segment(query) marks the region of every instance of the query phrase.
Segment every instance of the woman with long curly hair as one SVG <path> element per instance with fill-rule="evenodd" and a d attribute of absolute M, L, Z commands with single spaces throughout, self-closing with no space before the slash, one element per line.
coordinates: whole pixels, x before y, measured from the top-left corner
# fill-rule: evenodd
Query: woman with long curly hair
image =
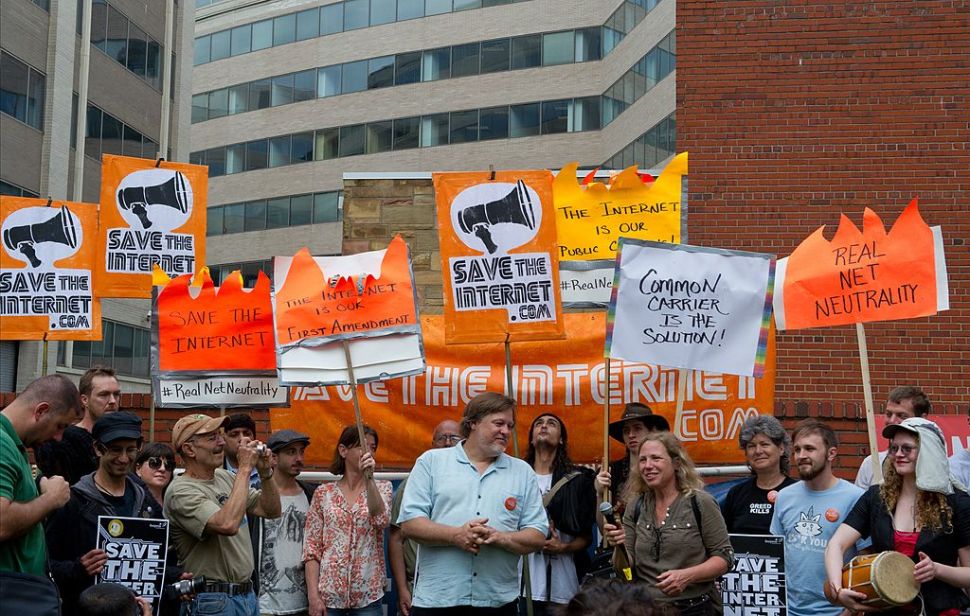
<path fill-rule="evenodd" d="M 921 418 L 908 418 L 899 424 L 886 426 L 882 434 L 890 440 L 889 452 L 884 465 L 885 483 L 872 486 L 858 501 L 829 542 L 824 556 L 830 596 L 833 602 L 855 611 L 872 611 L 872 607 L 862 604 L 865 595 L 842 586 L 842 566 L 845 550 L 862 537 L 872 537 L 872 551 L 879 552 L 895 550 L 913 559 L 915 581 L 921 584 L 921 595 L 927 616 L 956 616 L 970 601 L 961 589 L 970 587 L 970 497 L 952 481 L 946 456 L 944 434 L 934 422 Z M 886 613 L 913 614 L 906 607 Z"/>
<path fill-rule="evenodd" d="M 679 614 L 683 616 L 708 616 L 721 613 L 714 581 L 733 566 L 733 552 L 722 515 L 715 499 L 703 490 L 704 484 L 681 442 L 671 432 L 655 432 L 645 435 L 638 452 L 637 473 L 631 474 L 626 484 L 624 498 L 627 505 L 620 528 L 606 523 L 604 529 L 611 545 L 624 545 L 635 579 L 646 582 L 661 614 Z"/>

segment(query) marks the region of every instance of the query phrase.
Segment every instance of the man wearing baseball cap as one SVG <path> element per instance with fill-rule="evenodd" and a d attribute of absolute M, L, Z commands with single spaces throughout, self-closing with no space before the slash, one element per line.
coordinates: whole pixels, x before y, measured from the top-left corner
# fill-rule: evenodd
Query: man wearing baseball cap
<path fill-rule="evenodd" d="M 282 515 L 277 519 L 250 518 L 256 568 L 254 582 L 257 586 L 260 614 L 303 614 L 309 609 L 302 556 L 307 513 L 316 485 L 297 480 L 304 467 L 304 453 L 310 442 L 309 436 L 293 430 L 285 429 L 273 433 L 267 441 L 272 457 L 275 470 L 269 483 L 274 483 L 280 495 Z"/>
<path fill-rule="evenodd" d="M 650 432 L 670 431 L 670 426 L 666 418 L 656 414 L 645 404 L 634 402 L 627 404 L 620 419 L 609 424 L 609 435 L 614 439 L 623 443 L 628 451 L 624 457 L 610 463 L 608 473 L 601 471 L 596 477 L 596 490 L 601 494 L 606 488 L 612 488 L 612 499 L 614 508 L 618 517 L 622 512 L 621 494 L 631 468 L 635 468 L 640 445 L 645 435 Z"/>
<path fill-rule="evenodd" d="M 186 415 L 176 423 L 172 430 L 173 447 L 183 460 L 185 473 L 173 481 L 166 493 L 164 511 L 171 524 L 171 536 L 185 569 L 207 579 L 206 588 L 192 600 L 187 613 L 218 613 L 230 616 L 258 616 L 258 606 L 251 579 L 254 569 L 252 545 L 246 514 L 272 518 L 280 517 L 280 499 L 275 483 L 269 480 L 273 474 L 270 452 L 258 441 L 243 437 L 238 452 L 238 473 L 234 475 L 223 469 L 225 442 L 221 429 L 228 418 L 196 414 Z M 262 490 L 250 489 L 248 477 L 255 466 L 262 481 Z"/>
<path fill-rule="evenodd" d="M 78 610 L 77 603 L 80 594 L 94 583 L 95 576 L 101 572 L 107 560 L 107 554 L 96 546 L 99 516 L 150 518 L 162 518 L 162 511 L 158 504 L 144 489 L 131 479 L 130 472 L 142 444 L 142 423 L 140 418 L 132 412 L 117 411 L 103 415 L 93 424 L 92 433 L 95 453 L 98 457 L 98 467 L 93 473 L 83 476 L 71 489 L 71 498 L 67 505 L 53 514 L 48 520 L 46 528 L 53 578 L 60 589 L 63 602 L 63 614 L 73 614 Z"/>

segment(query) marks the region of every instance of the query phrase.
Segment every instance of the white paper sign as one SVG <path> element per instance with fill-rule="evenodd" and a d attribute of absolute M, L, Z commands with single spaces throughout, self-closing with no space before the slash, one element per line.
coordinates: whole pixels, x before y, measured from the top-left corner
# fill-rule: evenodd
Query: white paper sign
<path fill-rule="evenodd" d="M 577 261 L 560 261 L 560 289 L 563 306 L 567 308 L 609 307 L 613 284 L 615 259 L 607 260 Z"/>
<path fill-rule="evenodd" d="M 277 376 L 222 376 L 214 375 L 200 378 L 187 377 L 183 378 L 167 376 L 160 378 L 157 386 L 159 406 L 167 408 L 175 408 L 180 407 L 193 408 L 201 406 L 244 407 L 286 406 L 288 402 L 288 388 L 280 385 Z"/>

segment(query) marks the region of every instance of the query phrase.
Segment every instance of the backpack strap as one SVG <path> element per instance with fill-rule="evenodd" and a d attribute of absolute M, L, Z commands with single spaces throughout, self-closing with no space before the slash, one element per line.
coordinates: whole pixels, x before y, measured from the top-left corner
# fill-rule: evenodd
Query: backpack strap
<path fill-rule="evenodd" d="M 691 497 L 691 504 L 698 530 L 702 535 L 703 529 L 702 517 L 699 506 L 697 502 L 696 495 L 692 492 Z"/>
<path fill-rule="evenodd" d="M 544 508 L 547 508 L 558 491 L 567 483 L 574 478 L 580 475 L 581 471 L 575 470 L 560 478 L 543 497 L 543 504 Z"/>

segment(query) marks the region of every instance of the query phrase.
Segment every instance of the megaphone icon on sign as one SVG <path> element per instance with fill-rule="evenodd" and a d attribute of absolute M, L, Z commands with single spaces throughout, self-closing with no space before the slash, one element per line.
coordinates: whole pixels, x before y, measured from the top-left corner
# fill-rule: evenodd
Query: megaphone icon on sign
<path fill-rule="evenodd" d="M 77 231 L 72 214 L 67 207 L 63 205 L 51 218 L 42 222 L 7 228 L 3 233 L 3 242 L 9 252 L 19 252 L 25 256 L 33 268 L 40 267 L 41 261 L 37 258 L 34 246 L 39 243 L 50 242 L 62 244 L 72 248 L 77 248 Z"/>
<path fill-rule="evenodd" d="M 472 233 L 481 240 L 490 254 L 495 253 L 498 247 L 492 239 L 490 229 L 494 224 L 507 223 L 521 225 L 534 230 L 536 222 L 535 208 L 529 191 L 522 180 L 518 180 L 515 187 L 505 196 L 500 199 L 467 207 L 458 213 L 458 220 L 461 230 L 465 233 Z"/>
<path fill-rule="evenodd" d="M 144 228 L 149 229 L 153 223 L 148 216 L 148 206 L 157 205 L 165 206 L 175 209 L 184 214 L 188 212 L 188 201 L 189 189 L 187 180 L 181 172 L 175 172 L 174 176 L 162 184 L 151 186 L 130 186 L 118 191 L 118 203 L 121 208 L 135 214 Z"/>

